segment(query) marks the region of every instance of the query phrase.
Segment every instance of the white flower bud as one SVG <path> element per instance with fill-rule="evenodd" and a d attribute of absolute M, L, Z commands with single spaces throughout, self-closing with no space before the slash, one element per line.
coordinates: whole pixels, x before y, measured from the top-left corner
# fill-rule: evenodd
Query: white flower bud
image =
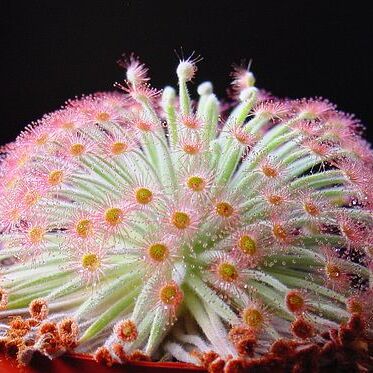
<path fill-rule="evenodd" d="M 174 88 L 170 86 L 166 86 L 163 90 L 161 101 L 163 107 L 164 106 L 172 104 L 176 97 L 176 92 Z"/>
<path fill-rule="evenodd" d="M 133 84 L 136 84 L 138 81 L 138 75 L 136 69 L 131 67 L 127 69 L 126 73 L 126 77 L 129 82 Z"/>
<path fill-rule="evenodd" d="M 211 94 L 213 91 L 213 87 L 211 82 L 207 81 L 202 83 L 198 86 L 197 91 L 200 96 L 207 95 Z"/>
<path fill-rule="evenodd" d="M 196 64 L 190 61 L 181 61 L 178 66 L 176 71 L 177 73 L 178 78 L 182 81 L 189 81 L 194 77 L 195 73 L 197 70 Z"/>
<path fill-rule="evenodd" d="M 247 87 L 251 87 L 255 85 L 256 80 L 253 73 L 251 71 L 247 71 L 244 77 L 243 78 Z"/>
<path fill-rule="evenodd" d="M 240 93 L 239 97 L 240 101 L 246 101 L 250 99 L 256 95 L 258 90 L 254 87 L 250 87 L 243 89 Z"/>

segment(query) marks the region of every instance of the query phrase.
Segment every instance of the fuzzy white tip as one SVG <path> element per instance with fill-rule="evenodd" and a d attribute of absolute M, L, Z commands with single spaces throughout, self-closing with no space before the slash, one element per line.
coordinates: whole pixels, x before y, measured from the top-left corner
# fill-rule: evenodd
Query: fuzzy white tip
<path fill-rule="evenodd" d="M 240 101 L 246 101 L 254 97 L 257 93 L 257 88 L 253 87 L 250 87 L 243 89 L 240 93 L 239 97 Z"/>
<path fill-rule="evenodd" d="M 245 83 L 245 84 L 247 87 L 251 87 L 255 85 L 256 80 L 253 73 L 251 71 L 247 71 L 244 77 Z"/>
<path fill-rule="evenodd" d="M 213 91 L 213 86 L 211 82 L 207 81 L 202 83 L 198 86 L 197 91 L 200 96 L 207 95 L 211 94 Z"/>
<path fill-rule="evenodd" d="M 179 80 L 184 81 L 189 81 L 193 78 L 195 74 L 197 69 L 195 64 L 193 62 L 187 61 L 181 61 L 178 66 L 176 71 L 178 76 Z"/>
<path fill-rule="evenodd" d="M 133 68 L 129 67 L 126 72 L 126 77 L 127 81 L 128 81 L 132 84 L 136 85 L 137 84 L 139 79 L 138 74 L 138 73 L 135 68 Z"/>
<path fill-rule="evenodd" d="M 176 97 L 176 92 L 174 88 L 170 86 L 166 86 L 163 90 L 161 102 L 162 102 L 162 106 L 164 106 L 172 104 Z"/>

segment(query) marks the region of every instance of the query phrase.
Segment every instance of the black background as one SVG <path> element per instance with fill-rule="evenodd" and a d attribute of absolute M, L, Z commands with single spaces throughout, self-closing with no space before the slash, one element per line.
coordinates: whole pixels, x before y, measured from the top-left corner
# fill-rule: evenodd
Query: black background
<path fill-rule="evenodd" d="M 373 139 L 373 131 L 369 127 L 373 120 L 371 53 L 372 38 L 371 14 L 363 2 L 354 2 L 312 1 L 207 1 L 117 0 L 87 1 L 79 0 L 1 1 L 2 30 L 1 35 L 1 116 L 0 131 L 1 144 L 14 139 L 20 129 L 46 112 L 56 109 L 67 99 L 83 93 L 112 89 L 112 82 L 123 79 L 123 72 L 115 63 L 122 52 L 135 52 L 151 67 L 152 84 L 160 89 L 167 84 L 176 84 L 175 68 L 178 61 L 174 49 L 180 52 L 182 46 L 186 57 L 193 51 L 203 56 L 195 84 L 207 79 L 212 80 L 219 96 L 223 97 L 230 80 L 231 64 L 244 58 L 253 60 L 252 68 L 257 78 L 257 85 L 279 96 L 296 97 L 323 96 L 338 104 L 339 109 L 356 114 L 368 128 L 366 137 Z"/>

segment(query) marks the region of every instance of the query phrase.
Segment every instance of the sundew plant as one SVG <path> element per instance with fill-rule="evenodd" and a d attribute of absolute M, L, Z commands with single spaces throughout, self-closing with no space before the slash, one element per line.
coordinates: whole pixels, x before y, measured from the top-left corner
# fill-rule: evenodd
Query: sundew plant
<path fill-rule="evenodd" d="M 187 84 L 195 78 L 198 58 L 182 59 L 177 67 L 178 91 L 168 85 L 162 92 L 149 86 L 148 69 L 133 55 L 121 61 L 126 70 L 126 79 L 117 92 L 99 93 L 68 101 L 62 108 L 27 126 L 14 142 L 3 146 L 0 170 L 0 260 L 0 349 L 25 365 L 36 351 L 52 358 L 71 351 L 95 354 L 95 359 L 108 365 L 135 360 L 174 360 L 201 365 L 212 372 L 234 372 L 251 368 L 300 372 L 306 369 L 318 369 L 332 363 L 350 371 L 369 369 L 372 337 L 373 154 L 369 146 L 361 137 L 362 126 L 354 117 L 336 110 L 335 106 L 323 99 L 279 99 L 256 87 L 253 73 L 246 67 L 235 67 L 228 101 L 219 101 L 210 82 L 200 84 L 195 95 L 189 95 Z"/>

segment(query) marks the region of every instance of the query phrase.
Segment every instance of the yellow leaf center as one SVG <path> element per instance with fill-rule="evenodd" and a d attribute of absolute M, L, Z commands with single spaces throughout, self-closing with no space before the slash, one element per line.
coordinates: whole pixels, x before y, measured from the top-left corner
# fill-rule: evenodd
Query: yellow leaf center
<path fill-rule="evenodd" d="M 176 228 L 181 229 L 185 229 L 190 225 L 191 221 L 190 216 L 185 212 L 179 211 L 177 211 L 173 213 L 172 218 L 172 223 Z"/>
<path fill-rule="evenodd" d="M 135 195 L 136 201 L 141 204 L 145 205 L 151 202 L 153 198 L 153 194 L 152 191 L 146 188 L 140 188 L 136 190 Z"/>

